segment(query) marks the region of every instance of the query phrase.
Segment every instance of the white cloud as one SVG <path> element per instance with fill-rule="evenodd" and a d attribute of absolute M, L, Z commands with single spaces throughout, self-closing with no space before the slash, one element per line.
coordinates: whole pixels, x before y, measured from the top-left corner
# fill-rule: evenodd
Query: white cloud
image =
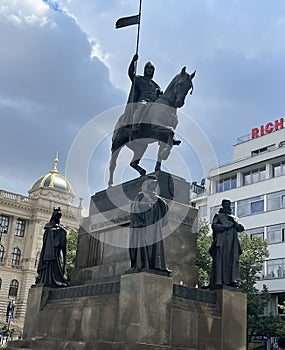
<path fill-rule="evenodd" d="M 47 17 L 49 9 L 48 5 L 44 4 L 42 1 L 34 0 L 2 0 L 0 11 L 0 17 L 7 20 L 17 24 L 25 23 L 34 24 L 47 24 Z"/>
<path fill-rule="evenodd" d="M 71 17 L 65 14 L 53 11 L 47 6 L 38 1 L 31 1 L 21 0 L 10 2 L 8 8 L 2 6 L 0 17 L 0 31 L 5 34 L 0 37 L 1 54 L 0 59 L 0 103 L 1 129 L 6 131 L 1 134 L 0 145 L 2 149 L 6 149 L 1 160 L 6 167 L 1 169 L 1 179 L 0 188 L 25 193 L 34 180 L 50 170 L 55 152 L 59 149 L 61 160 L 59 167 L 63 172 L 65 159 L 74 137 L 83 125 L 95 115 L 110 107 L 123 102 L 124 96 L 121 91 L 113 87 L 109 80 L 109 74 L 105 65 L 97 58 L 90 59 L 92 47 L 86 36 Z M 13 188 L 7 188 L 11 183 L 15 183 Z M 22 183 L 26 183 L 26 188 L 22 188 Z M 18 180 L 21 173 L 21 181 Z M 13 21 L 11 16 L 15 16 Z"/>
<path fill-rule="evenodd" d="M 65 14 L 58 13 L 39 0 L 2 0 L 0 8 L 0 31 L 5 34 L 0 37 L 0 112 L 4 119 L 2 125 L 5 131 L 0 140 L 2 149 L 8 149 L 2 160 L 9 172 L 9 186 L 14 181 L 16 189 L 19 172 L 29 185 L 48 168 L 58 147 L 63 162 L 74 136 L 94 115 L 114 106 L 125 102 L 130 83 L 127 72 L 129 62 L 135 50 L 136 38 L 136 26 L 116 30 L 113 25 L 118 18 L 137 13 L 139 1 L 129 0 L 57 0 Z M 254 0 L 247 2 L 240 0 L 203 0 L 199 1 L 179 0 L 143 1 L 143 7 L 139 54 L 138 73 L 142 72 L 145 61 L 152 60 L 156 66 L 155 79 L 164 89 L 173 76 L 186 64 L 188 71 L 197 70 L 194 93 L 188 97 L 183 111 L 199 123 L 213 144 L 219 158 L 222 162 L 230 160 L 232 147 L 237 137 L 247 133 L 253 125 L 261 124 L 273 115 L 277 118 L 284 114 L 283 91 L 285 76 L 283 67 L 285 58 L 284 21 L 285 0 L 274 0 L 274 7 L 268 0 Z M 33 156 L 28 162 L 23 155 L 33 152 Z M 97 157 L 98 171 L 105 166 Z M 6 187 L 2 177 L 0 187 Z M 125 92 L 119 91 L 115 86 L 123 88 Z M 100 182 L 97 175 L 96 186 Z"/>

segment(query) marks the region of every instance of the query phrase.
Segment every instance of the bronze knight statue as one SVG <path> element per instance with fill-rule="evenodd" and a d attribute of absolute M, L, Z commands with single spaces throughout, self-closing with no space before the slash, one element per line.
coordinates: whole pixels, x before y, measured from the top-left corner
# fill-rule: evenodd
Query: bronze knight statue
<path fill-rule="evenodd" d="M 45 229 L 43 239 L 43 244 L 38 265 L 37 271 L 38 275 L 36 279 L 36 285 L 41 285 L 54 288 L 62 287 L 66 286 L 67 282 L 65 277 L 66 259 L 66 252 L 67 248 L 66 241 L 66 231 L 60 223 L 60 219 L 62 214 L 60 208 L 54 208 L 50 221 L 45 225 Z"/>

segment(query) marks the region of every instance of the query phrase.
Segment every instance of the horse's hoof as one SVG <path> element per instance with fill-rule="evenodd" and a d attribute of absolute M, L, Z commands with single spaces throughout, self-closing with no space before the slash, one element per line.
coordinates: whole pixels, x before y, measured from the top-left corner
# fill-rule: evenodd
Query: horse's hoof
<path fill-rule="evenodd" d="M 181 144 L 181 140 L 176 140 L 178 139 L 173 138 L 173 145 L 180 145 Z"/>

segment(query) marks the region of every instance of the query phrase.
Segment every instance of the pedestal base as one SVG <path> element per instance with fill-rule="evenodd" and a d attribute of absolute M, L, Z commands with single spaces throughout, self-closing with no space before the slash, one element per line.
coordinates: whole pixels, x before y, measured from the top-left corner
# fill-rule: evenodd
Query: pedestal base
<path fill-rule="evenodd" d="M 246 295 L 238 291 L 226 289 L 210 291 L 174 285 L 172 278 L 146 273 L 135 273 L 122 276 L 120 283 L 110 283 L 72 287 L 55 290 L 47 290 L 43 288 L 31 288 L 26 322 L 22 341 L 10 342 L 7 349 L 48 350 L 171 350 L 246 350 Z"/>

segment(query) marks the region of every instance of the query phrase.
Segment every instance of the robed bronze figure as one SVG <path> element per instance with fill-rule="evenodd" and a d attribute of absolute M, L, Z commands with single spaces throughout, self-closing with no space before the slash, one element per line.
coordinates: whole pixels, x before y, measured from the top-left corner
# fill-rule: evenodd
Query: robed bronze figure
<path fill-rule="evenodd" d="M 231 200 L 224 199 L 222 202 L 222 207 L 214 217 L 212 222 L 213 238 L 212 245 L 209 252 L 212 257 L 212 269 L 210 279 L 210 288 L 213 289 L 218 288 L 224 285 L 235 287 L 238 287 L 238 282 L 240 278 L 239 267 L 239 257 L 242 253 L 237 233 L 244 231 L 244 226 L 238 223 L 236 218 L 232 216 L 231 204 Z"/>
<path fill-rule="evenodd" d="M 165 275 L 169 275 L 169 271 L 166 266 L 163 241 L 163 229 L 168 223 L 167 217 L 168 207 L 165 201 L 157 195 L 157 181 L 154 177 L 150 177 L 144 181 L 141 192 L 139 192 L 131 206 L 131 216 L 130 223 L 131 235 L 129 253 L 130 253 L 131 267 L 130 272 L 147 271 Z"/>
<path fill-rule="evenodd" d="M 66 286 L 67 282 L 65 277 L 66 259 L 66 249 L 67 251 L 66 236 L 67 234 L 65 229 L 60 224 L 61 212 L 60 208 L 54 208 L 50 221 L 45 225 L 45 230 L 43 238 L 43 244 L 38 265 L 37 271 L 38 275 L 36 279 L 36 285 L 41 285 L 53 288 L 61 287 Z"/>

